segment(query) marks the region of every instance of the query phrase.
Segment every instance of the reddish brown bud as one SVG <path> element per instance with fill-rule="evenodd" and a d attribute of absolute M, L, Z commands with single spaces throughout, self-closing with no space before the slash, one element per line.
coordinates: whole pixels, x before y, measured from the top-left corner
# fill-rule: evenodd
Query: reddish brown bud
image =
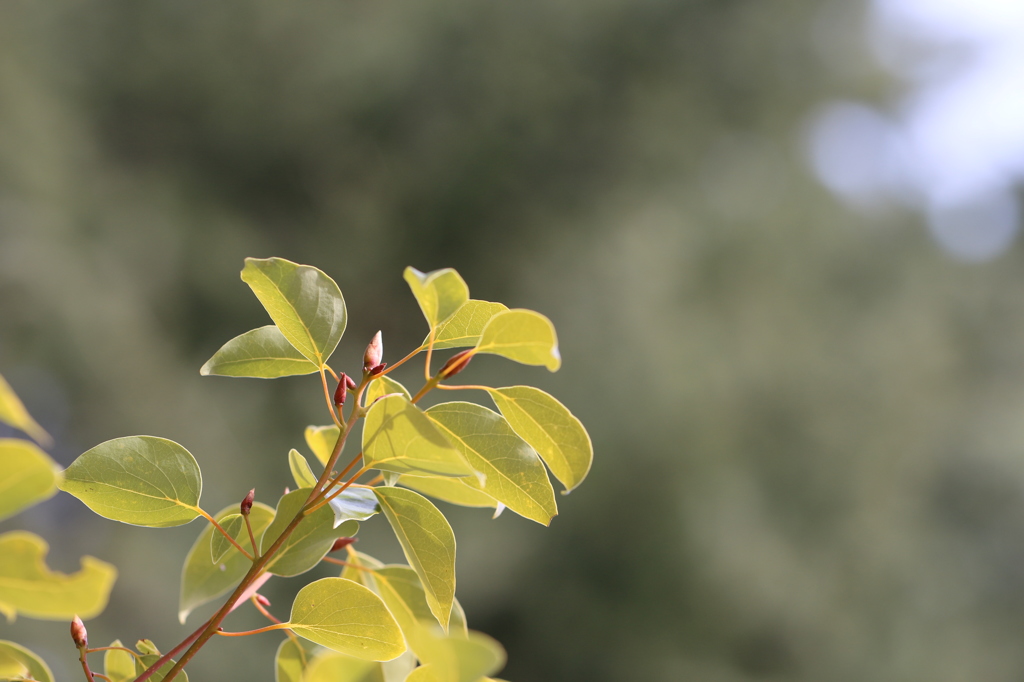
<path fill-rule="evenodd" d="M 357 388 L 356 382 L 350 377 L 342 372 L 341 376 L 344 377 L 344 381 L 346 385 L 349 390 L 353 390 Z"/>
<path fill-rule="evenodd" d="M 243 500 L 240 505 L 240 513 L 244 516 L 250 515 L 249 514 L 254 502 L 254 489 L 251 489 L 247 494 Z"/>
<path fill-rule="evenodd" d="M 388 363 L 382 363 L 375 366 L 369 370 L 370 376 L 375 376 L 381 373 L 386 367 Z"/>
<path fill-rule="evenodd" d="M 88 647 L 88 638 L 86 629 L 81 619 L 76 615 L 74 617 L 70 627 L 70 632 L 73 640 L 77 648 L 82 649 Z"/>
<path fill-rule="evenodd" d="M 343 372 L 340 376 L 338 385 L 333 398 L 334 404 L 339 407 L 343 406 L 345 402 L 347 393 L 347 377 Z"/>
<path fill-rule="evenodd" d="M 357 541 L 357 538 L 351 537 L 343 537 L 337 539 L 332 546 L 329 552 L 334 552 L 344 548 L 348 546 Z"/>
<path fill-rule="evenodd" d="M 263 595 L 256 592 L 255 597 L 256 601 L 261 605 L 265 607 L 269 607 L 272 603 Z"/>
<path fill-rule="evenodd" d="M 381 363 L 383 355 L 383 350 L 382 335 L 379 330 L 374 336 L 364 352 L 364 371 L 369 372 Z"/>
<path fill-rule="evenodd" d="M 469 364 L 473 357 L 472 349 L 468 349 L 460 352 L 450 358 L 440 369 L 439 374 L 442 379 L 448 378 L 462 371 Z"/>

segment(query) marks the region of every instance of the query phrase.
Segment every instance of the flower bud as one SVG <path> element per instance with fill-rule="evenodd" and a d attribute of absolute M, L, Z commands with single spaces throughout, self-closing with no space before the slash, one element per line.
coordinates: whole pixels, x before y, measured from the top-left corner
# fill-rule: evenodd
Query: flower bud
<path fill-rule="evenodd" d="M 379 330 L 374 336 L 364 352 L 364 371 L 369 372 L 381 363 L 383 352 L 382 334 Z"/>
<path fill-rule="evenodd" d="M 251 489 L 240 504 L 240 513 L 244 516 L 248 516 L 254 502 L 254 489 Z"/>
<path fill-rule="evenodd" d="M 343 373 L 341 373 L 338 385 L 333 398 L 334 404 L 339 407 L 343 406 L 346 401 L 348 377 Z"/>
<path fill-rule="evenodd" d="M 88 637 L 86 629 L 81 619 L 76 615 L 75 615 L 70 627 L 70 632 L 73 640 L 77 648 L 82 649 L 88 647 Z"/>
<path fill-rule="evenodd" d="M 329 552 L 334 552 L 344 548 L 348 546 L 357 541 L 357 538 L 351 537 L 343 537 L 337 539 L 332 546 Z"/>
<path fill-rule="evenodd" d="M 381 373 L 386 367 L 388 363 L 382 363 L 377 365 L 369 370 L 370 376 L 375 376 Z"/>
<path fill-rule="evenodd" d="M 269 607 L 272 603 L 263 595 L 256 592 L 255 597 L 256 601 L 261 605 L 265 607 Z"/>
<path fill-rule="evenodd" d="M 353 390 L 357 388 L 356 382 L 350 377 L 342 372 L 341 376 L 344 377 L 344 381 L 346 385 L 349 390 Z"/>
<path fill-rule="evenodd" d="M 472 349 L 468 349 L 460 352 L 450 358 L 442 367 L 439 372 L 440 379 L 446 379 L 462 371 L 469 363 L 473 357 Z"/>

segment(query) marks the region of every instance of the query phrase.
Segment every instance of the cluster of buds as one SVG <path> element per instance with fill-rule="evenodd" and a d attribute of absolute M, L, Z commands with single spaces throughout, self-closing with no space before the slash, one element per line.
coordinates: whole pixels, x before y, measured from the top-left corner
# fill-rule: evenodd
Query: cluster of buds
<path fill-rule="evenodd" d="M 371 376 L 381 373 L 385 368 L 387 363 L 382 363 L 383 351 L 382 335 L 379 330 L 374 336 L 364 352 L 364 373 Z"/>
<path fill-rule="evenodd" d="M 474 356 L 473 349 L 469 349 L 460 352 L 451 357 L 442 367 L 438 373 L 440 379 L 446 379 L 462 371 L 470 362 Z"/>
<path fill-rule="evenodd" d="M 353 379 L 342 372 L 339 376 L 339 382 L 333 398 L 335 404 L 339 409 L 344 405 L 347 395 L 347 390 L 354 389 L 358 386 Z"/>

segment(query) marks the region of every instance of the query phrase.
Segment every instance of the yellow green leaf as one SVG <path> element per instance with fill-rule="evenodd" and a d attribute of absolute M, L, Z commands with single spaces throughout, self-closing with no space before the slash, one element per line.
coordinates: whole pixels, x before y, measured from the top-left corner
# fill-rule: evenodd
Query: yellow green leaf
<path fill-rule="evenodd" d="M 370 661 L 339 653 L 327 653 L 317 658 L 312 662 L 301 682 L 384 682 L 384 676 L 380 662 Z"/>
<path fill-rule="evenodd" d="M 54 682 L 53 674 L 47 665 L 38 655 L 26 648 L 16 643 L 0 639 L 0 680 L 30 679 L 39 682 Z"/>
<path fill-rule="evenodd" d="M 49 570 L 44 560 L 50 548 L 42 538 L 26 531 L 13 531 L 0 535 L 0 611 L 11 621 L 18 613 L 34 618 L 52 620 L 69 620 L 76 614 L 85 619 L 98 615 L 106 606 L 117 572 L 114 566 L 89 556 L 81 558 L 81 570 L 71 575 Z"/>
<path fill-rule="evenodd" d="M 250 287 L 287 341 L 305 357 L 319 368 L 323 367 L 341 339 L 347 325 L 347 312 L 344 300 L 336 283 L 319 269 L 278 258 L 262 259 L 247 258 L 241 277 Z"/>
<path fill-rule="evenodd" d="M 520 309 L 513 309 L 495 314 L 486 325 L 475 348 L 477 353 L 485 353 L 496 354 L 526 365 L 543 365 L 553 372 L 559 369 L 561 362 L 555 330 L 549 319 L 537 312 Z"/>
<path fill-rule="evenodd" d="M 476 345 L 483 330 L 489 321 L 495 314 L 508 310 L 506 306 L 500 303 L 470 299 L 465 302 L 448 320 L 440 325 L 435 333 L 434 350 L 464 347 L 472 347 Z M 424 341 L 422 347 L 426 348 L 429 343 L 429 335 Z"/>
<path fill-rule="evenodd" d="M 134 656 L 124 650 L 108 649 L 104 654 L 104 672 L 110 680 L 110 682 L 130 682 L 136 678 Z M 120 640 L 115 640 L 108 646 L 113 647 L 124 647 Z"/>
<path fill-rule="evenodd" d="M 199 516 L 198 505 L 202 487 L 200 470 L 194 458 L 184 447 L 170 440 L 148 436 L 133 436 L 114 439 L 100 444 L 78 457 L 65 472 L 61 489 L 77 497 L 96 513 L 110 519 L 133 525 L 152 527 L 167 527 L 185 524 Z"/>
<path fill-rule="evenodd" d="M 365 393 L 365 404 L 370 405 L 377 399 L 390 394 L 402 394 L 407 400 L 411 400 L 411 394 L 403 385 L 386 375 L 379 375 L 368 386 Z"/>
<path fill-rule="evenodd" d="M 399 473 L 432 474 L 455 476 L 464 476 L 474 473 L 462 454 L 451 445 L 428 417 L 405 397 L 396 395 L 380 399 L 370 407 L 365 418 L 362 443 L 364 464 L 372 468 Z"/>
<path fill-rule="evenodd" d="M 468 287 L 460 275 L 453 269 L 447 268 L 425 273 L 419 271 L 411 267 L 407 267 L 404 272 L 404 278 L 410 287 L 430 327 L 433 328 L 450 318 L 469 298 Z"/>
<path fill-rule="evenodd" d="M 406 678 L 404 682 L 447 682 L 438 677 L 433 666 L 427 665 L 416 667 Z"/>
<path fill-rule="evenodd" d="M 268 378 L 310 374 L 318 371 L 320 367 L 302 355 L 285 337 L 276 325 L 268 325 L 247 332 L 232 339 L 222 346 L 200 369 L 200 374 L 204 376 L 212 375 L 216 376 Z"/>
<path fill-rule="evenodd" d="M 237 542 L 242 546 L 242 540 L 248 537 L 248 531 L 244 523 L 244 519 L 239 513 L 229 514 L 218 521 L 222 528 Z M 223 558 L 234 546 L 223 533 L 213 529 L 210 546 L 212 564 L 219 564 Z"/>
<path fill-rule="evenodd" d="M 505 665 L 506 655 L 502 646 L 492 638 L 480 632 L 470 631 L 466 637 L 429 635 L 427 649 L 420 658 L 421 662 L 429 666 L 432 672 L 440 682 L 479 682 L 481 678 L 498 672 Z"/>
<path fill-rule="evenodd" d="M 52 438 L 31 416 L 6 380 L 0 374 L 0 421 L 23 431 L 43 446 L 52 444 Z"/>
<path fill-rule="evenodd" d="M 404 566 L 386 566 L 374 571 L 371 576 L 378 593 L 398 623 L 412 652 L 422 659 L 423 655 L 431 653 L 433 644 L 433 632 L 439 626 L 428 604 L 424 588 L 417 574 L 412 568 Z M 456 634 L 466 635 L 464 616 L 461 606 L 453 607 L 449 621 L 449 631 Z"/>
<path fill-rule="evenodd" d="M 313 488 L 318 481 L 305 457 L 295 449 L 289 450 L 289 465 L 291 473 L 297 487 Z"/>
<path fill-rule="evenodd" d="M 399 626 L 378 596 L 362 585 L 342 578 L 323 578 L 307 585 L 300 590 L 293 603 L 289 626 L 296 634 L 337 652 L 366 660 L 377 661 L 391 660 L 404 652 L 406 648 Z"/>
<path fill-rule="evenodd" d="M 281 642 L 275 657 L 275 682 L 303 682 L 303 676 L 308 666 L 314 658 L 317 650 L 324 651 L 319 646 L 307 640 L 290 636 Z"/>
<path fill-rule="evenodd" d="M 360 527 L 356 521 L 347 521 L 338 526 L 334 527 L 334 513 L 328 504 L 305 517 L 279 548 L 266 566 L 268 571 L 276 575 L 288 577 L 301 574 L 316 566 L 328 552 L 337 538 L 354 536 Z M 310 488 L 303 488 L 287 494 L 280 499 L 274 520 L 264 534 L 261 544 L 262 555 L 274 544 L 304 505 L 310 494 Z"/>
<path fill-rule="evenodd" d="M 307 444 L 313 452 L 322 465 L 326 465 L 329 460 L 335 446 L 340 435 L 340 430 L 338 426 L 332 424 L 327 426 L 308 426 L 305 431 L 305 439 Z"/>
<path fill-rule="evenodd" d="M 589 472 L 593 457 L 593 450 L 590 438 L 582 424 L 566 407 L 553 397 L 541 390 L 530 386 L 515 386 L 488 390 L 493 401 L 514 431 L 536 450 L 556 478 L 566 486 L 566 493 L 578 486 Z"/>
<path fill-rule="evenodd" d="M 370 571 L 364 569 L 377 569 L 383 567 L 382 563 L 376 559 L 366 554 L 355 551 L 351 545 L 347 548 L 348 552 L 348 566 L 345 566 L 341 574 L 342 578 L 348 579 L 367 587 L 372 587 L 372 583 L 370 579 Z"/>
<path fill-rule="evenodd" d="M 135 672 L 136 676 L 141 674 L 157 663 L 161 656 L 158 652 L 157 653 L 145 654 L 140 657 L 135 659 Z M 172 659 L 161 666 L 149 679 L 155 682 L 161 682 L 171 670 L 176 662 Z M 183 670 L 176 675 L 175 680 L 180 679 L 184 682 L 188 682 L 188 676 Z"/>
<path fill-rule="evenodd" d="M 473 477 L 451 478 L 446 477 L 410 475 L 406 474 L 400 477 L 397 483 L 427 495 L 460 506 L 486 508 L 496 508 L 498 503 L 491 497 L 469 483 L 477 480 Z"/>
<path fill-rule="evenodd" d="M 45 452 L 29 441 L 17 439 L 0 439 L 0 520 L 7 518 L 36 503 L 51 497 L 57 492 L 57 484 L 61 477 L 60 469 Z"/>

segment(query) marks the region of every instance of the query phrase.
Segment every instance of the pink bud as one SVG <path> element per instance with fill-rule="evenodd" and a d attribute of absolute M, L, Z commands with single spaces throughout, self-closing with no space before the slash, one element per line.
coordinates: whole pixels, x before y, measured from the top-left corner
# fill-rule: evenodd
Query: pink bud
<path fill-rule="evenodd" d="M 334 552 L 344 548 L 348 546 L 357 541 L 357 538 L 351 537 L 343 537 L 337 539 L 332 546 L 329 552 Z"/>
<path fill-rule="evenodd" d="M 75 615 L 70 627 L 70 632 L 73 640 L 77 648 L 82 649 L 88 647 L 88 637 L 86 629 L 81 619 L 76 615 Z"/>
<path fill-rule="evenodd" d="M 382 333 L 379 330 L 373 337 L 364 354 L 364 371 L 368 372 L 380 364 L 382 359 L 383 353 Z"/>
<path fill-rule="evenodd" d="M 469 363 L 473 357 L 472 349 L 468 349 L 460 352 L 450 358 L 442 367 L 439 371 L 439 374 L 442 379 L 448 378 L 462 371 Z"/>
<path fill-rule="evenodd" d="M 333 398 L 334 404 L 339 407 L 343 406 L 346 400 L 347 388 L 347 380 L 348 378 L 343 372 L 340 376 L 338 385 Z"/>
<path fill-rule="evenodd" d="M 257 593 L 255 595 L 256 601 L 260 604 L 265 607 L 270 607 L 271 603 L 264 595 Z"/>
<path fill-rule="evenodd" d="M 251 489 L 240 504 L 240 513 L 244 516 L 249 515 L 251 509 L 254 502 L 254 489 Z"/>

